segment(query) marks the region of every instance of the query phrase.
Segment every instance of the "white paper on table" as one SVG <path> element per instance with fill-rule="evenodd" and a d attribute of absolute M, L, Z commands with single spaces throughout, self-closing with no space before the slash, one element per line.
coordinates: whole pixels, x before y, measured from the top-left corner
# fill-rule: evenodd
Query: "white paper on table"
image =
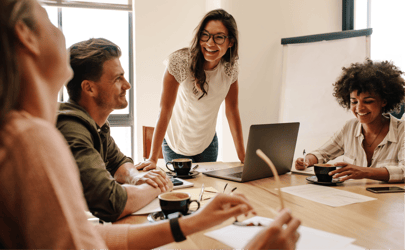
<path fill-rule="evenodd" d="M 304 170 L 297 170 L 294 165 L 291 169 L 291 172 L 294 173 L 306 175 L 315 175 L 314 168 L 312 167 L 307 168 Z"/>
<path fill-rule="evenodd" d="M 281 188 L 282 191 L 287 193 L 301 197 L 316 202 L 334 207 L 337 207 L 357 203 L 369 201 L 377 199 L 362 195 L 329 187 L 322 186 L 313 184 L 308 184 L 306 185 L 293 186 Z"/>
<path fill-rule="evenodd" d="M 307 227 L 301 225 L 298 229 L 300 237 L 296 245 L 296 249 L 345 249 L 350 246 L 354 247 L 350 249 L 356 249 L 357 246 L 350 244 L 355 241 L 355 239 Z M 215 239 L 233 248 L 238 249 L 244 248 L 253 237 L 264 228 L 255 226 L 249 227 L 231 225 L 226 227 L 206 233 L 204 234 L 207 236 Z M 268 218 L 256 216 L 244 221 L 248 223 L 251 222 L 255 223 L 259 222 L 264 225 L 268 225 L 274 220 Z"/>
<path fill-rule="evenodd" d="M 160 199 L 156 198 L 155 199 L 144 207 L 137 211 L 131 214 L 135 215 L 148 214 L 155 212 L 161 211 L 160 204 L 159 205 L 159 200 Z"/>

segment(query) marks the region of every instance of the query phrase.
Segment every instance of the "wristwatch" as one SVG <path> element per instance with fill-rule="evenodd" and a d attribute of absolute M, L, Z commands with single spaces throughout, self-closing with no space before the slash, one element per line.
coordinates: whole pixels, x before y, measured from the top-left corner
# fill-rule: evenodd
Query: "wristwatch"
<path fill-rule="evenodd" d="M 173 237 L 176 242 L 180 242 L 186 240 L 186 238 L 181 230 L 178 220 L 182 215 L 180 212 L 176 212 L 168 215 L 168 217 L 172 234 Z"/>

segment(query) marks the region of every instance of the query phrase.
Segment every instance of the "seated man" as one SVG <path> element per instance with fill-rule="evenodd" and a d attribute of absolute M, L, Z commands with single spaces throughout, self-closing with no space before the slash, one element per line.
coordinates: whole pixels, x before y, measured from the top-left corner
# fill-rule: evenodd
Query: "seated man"
<path fill-rule="evenodd" d="M 70 97 L 69 102 L 61 104 L 58 115 L 57 126 L 67 141 L 78 165 L 85 198 L 90 211 L 96 216 L 106 221 L 114 221 L 138 210 L 150 202 L 162 192 L 173 190 L 173 185 L 163 171 L 153 170 L 144 175 L 139 173 L 134 166 L 131 158 L 125 156 L 120 150 L 110 135 L 110 127 L 107 119 L 112 110 L 125 108 L 128 104 L 125 95 L 126 91 L 131 87 L 124 77 L 124 71 L 121 66 L 119 59 L 121 52 L 119 47 L 106 39 L 91 39 L 70 46 L 70 63 L 75 75 L 66 86 Z"/>

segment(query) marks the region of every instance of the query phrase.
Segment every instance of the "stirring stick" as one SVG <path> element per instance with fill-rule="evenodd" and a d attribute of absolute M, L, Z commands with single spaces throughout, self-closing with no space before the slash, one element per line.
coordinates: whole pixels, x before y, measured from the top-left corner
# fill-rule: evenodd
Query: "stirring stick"
<path fill-rule="evenodd" d="M 199 197 L 199 202 L 203 201 L 202 200 L 202 199 L 204 192 L 205 186 L 204 188 L 204 184 L 203 182 L 202 186 Z"/>
<path fill-rule="evenodd" d="M 281 185 L 279 177 L 276 169 L 274 165 L 270 159 L 259 149 L 257 149 L 256 152 L 259 157 L 268 164 L 271 170 L 272 171 L 276 181 L 278 187 L 279 197 L 281 205 L 281 208 L 284 209 L 284 203 L 281 190 Z"/>

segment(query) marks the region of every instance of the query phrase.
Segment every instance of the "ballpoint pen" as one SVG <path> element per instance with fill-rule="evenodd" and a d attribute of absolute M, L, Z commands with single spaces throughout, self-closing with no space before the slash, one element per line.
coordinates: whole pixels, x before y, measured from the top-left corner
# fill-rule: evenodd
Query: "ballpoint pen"
<path fill-rule="evenodd" d="M 223 193 L 225 193 L 226 188 L 228 184 L 229 183 L 226 183 L 223 190 Z"/>
<path fill-rule="evenodd" d="M 305 168 L 305 162 L 306 152 L 304 148 L 303 153 L 303 164 Z"/>
<path fill-rule="evenodd" d="M 203 195 L 204 191 L 204 184 L 202 184 L 202 185 L 199 197 L 199 202 L 203 201 L 202 200 Z"/>

